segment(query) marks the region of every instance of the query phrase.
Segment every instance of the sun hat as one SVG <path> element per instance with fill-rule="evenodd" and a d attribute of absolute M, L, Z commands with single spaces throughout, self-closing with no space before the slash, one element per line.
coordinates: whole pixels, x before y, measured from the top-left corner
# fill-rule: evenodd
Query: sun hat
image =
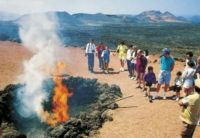
<path fill-rule="evenodd" d="M 162 56 L 167 55 L 165 54 L 170 54 L 170 49 L 168 48 L 164 48 L 162 51 Z"/>

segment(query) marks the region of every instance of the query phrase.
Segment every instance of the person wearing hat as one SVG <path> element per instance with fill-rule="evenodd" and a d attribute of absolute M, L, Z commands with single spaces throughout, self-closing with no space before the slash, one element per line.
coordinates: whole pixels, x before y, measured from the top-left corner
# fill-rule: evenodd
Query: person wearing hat
<path fill-rule="evenodd" d="M 171 73 L 174 67 L 174 60 L 171 56 L 170 54 L 170 50 L 168 48 L 164 48 L 162 52 L 162 54 L 160 60 L 160 73 L 158 77 L 158 79 L 157 92 L 154 96 L 153 98 L 154 100 L 157 96 L 157 94 L 158 92 L 159 93 L 161 85 L 164 84 L 163 100 L 164 99 L 166 99 L 166 93 L 169 87 L 170 82 L 171 78 Z"/>
<path fill-rule="evenodd" d="M 195 85 L 195 92 L 193 94 L 186 97 L 182 99 L 179 103 L 179 105 L 183 107 L 183 109 L 180 117 L 181 121 L 182 119 L 183 125 L 181 133 L 182 138 L 192 138 L 193 135 L 196 127 L 200 118 L 200 78 L 199 73 L 197 78 L 194 83 Z"/>

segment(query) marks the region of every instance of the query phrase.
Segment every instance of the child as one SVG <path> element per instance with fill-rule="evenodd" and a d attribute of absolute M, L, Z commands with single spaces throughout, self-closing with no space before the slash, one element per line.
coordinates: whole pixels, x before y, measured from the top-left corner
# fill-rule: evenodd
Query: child
<path fill-rule="evenodd" d="M 188 67 L 186 68 L 185 69 L 182 76 L 184 82 L 183 86 L 184 88 L 185 96 L 187 96 L 191 94 L 193 90 L 194 80 L 194 76 L 196 71 L 197 70 L 193 68 L 195 68 L 195 63 L 191 61 L 190 60 L 187 64 Z"/>
<path fill-rule="evenodd" d="M 176 98 L 175 96 L 174 100 L 179 101 L 180 97 L 181 85 L 182 87 L 183 81 L 182 76 L 182 72 L 178 71 L 176 75 L 175 82 L 175 84 L 173 88 L 173 91 L 176 92 Z"/>
<path fill-rule="evenodd" d="M 101 55 L 103 59 L 103 62 L 105 73 L 109 73 L 108 66 L 109 66 L 110 56 L 110 51 L 107 45 L 105 48 L 105 50 L 103 50 L 102 55 Z"/>
<path fill-rule="evenodd" d="M 150 66 L 148 68 L 148 72 L 149 73 L 145 74 L 144 79 L 144 84 L 145 82 L 144 87 L 144 92 L 146 89 L 146 85 L 147 87 L 147 91 L 145 92 L 145 96 L 148 96 L 149 100 L 149 102 L 152 102 L 152 97 L 150 93 L 150 89 L 152 85 L 156 83 L 156 77 L 154 71 L 153 73 L 153 68 L 154 67 Z"/>

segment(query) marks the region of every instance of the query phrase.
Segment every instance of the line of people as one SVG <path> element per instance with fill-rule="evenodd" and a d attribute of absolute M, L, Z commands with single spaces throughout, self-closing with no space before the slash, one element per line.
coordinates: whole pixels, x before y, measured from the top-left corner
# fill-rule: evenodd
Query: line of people
<path fill-rule="evenodd" d="M 125 66 L 127 62 L 128 75 L 132 80 L 136 80 L 138 84 L 137 88 L 142 89 L 146 97 L 148 97 L 149 103 L 158 98 L 158 94 L 160 90 L 162 85 L 164 85 L 163 89 L 162 98 L 165 99 L 167 98 L 167 92 L 169 91 L 171 78 L 171 74 L 173 70 L 175 65 L 175 61 L 171 55 L 170 49 L 164 48 L 160 57 L 160 71 L 157 79 L 152 66 L 148 66 L 149 61 L 148 50 L 143 51 L 139 49 L 134 45 L 127 46 L 123 40 L 118 46 L 115 54 L 117 54 L 119 58 L 120 64 L 120 72 L 125 71 Z M 183 109 L 180 117 L 183 122 L 183 126 L 181 134 L 182 138 L 192 138 L 194 132 L 199 120 L 200 116 L 200 56 L 196 61 L 192 52 L 187 52 L 186 55 L 185 67 L 183 71 L 179 71 L 176 73 L 176 77 L 174 81 L 173 91 L 176 93 L 173 97 L 174 100 L 179 101 L 179 105 L 183 107 Z M 96 53 L 99 60 L 99 68 L 104 71 L 106 69 L 108 74 L 108 66 L 110 58 L 110 52 L 109 48 L 101 43 L 96 47 L 93 40 L 87 44 L 86 50 L 86 54 L 88 57 L 88 68 L 90 72 L 93 72 L 94 62 L 94 54 Z M 152 86 L 156 86 L 156 90 L 151 97 L 151 90 Z M 181 97 L 180 94 L 182 87 L 184 91 L 184 97 L 180 100 Z"/>

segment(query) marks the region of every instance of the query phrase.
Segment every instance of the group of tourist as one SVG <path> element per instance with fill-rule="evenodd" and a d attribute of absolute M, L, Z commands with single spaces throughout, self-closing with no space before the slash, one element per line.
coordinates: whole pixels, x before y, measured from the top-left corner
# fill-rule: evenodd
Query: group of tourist
<path fill-rule="evenodd" d="M 163 90 L 162 98 L 165 99 L 167 98 L 167 92 L 169 89 L 171 78 L 171 73 L 173 70 L 175 65 L 175 61 L 171 55 L 170 49 L 164 48 L 160 57 L 160 72 L 157 79 L 152 66 L 148 66 L 149 61 L 150 63 L 148 50 L 143 51 L 139 49 L 135 45 L 131 45 L 127 46 L 123 40 L 118 46 L 115 53 L 118 55 L 120 63 L 120 72 L 125 71 L 125 67 L 127 63 L 128 75 L 132 80 L 136 80 L 138 84 L 137 88 L 141 89 L 145 92 L 145 96 L 149 98 L 149 103 L 158 98 L 158 94 L 162 85 L 164 85 Z M 183 128 L 181 136 L 185 138 L 191 138 L 194 132 L 200 117 L 200 56 L 196 61 L 192 52 L 187 52 L 186 55 L 185 67 L 183 71 L 179 71 L 176 73 L 176 77 L 174 81 L 173 91 L 176 93 L 173 97 L 174 100 L 179 101 L 179 105 L 183 107 L 183 110 L 180 118 L 183 122 Z M 108 69 L 110 58 L 110 52 L 109 48 L 102 43 L 102 42 L 95 47 L 94 40 L 90 40 L 92 41 L 86 45 L 86 54 L 88 57 L 88 68 L 89 72 L 93 73 L 94 63 L 94 59 L 95 53 L 98 58 L 99 62 L 99 69 L 106 73 L 110 73 Z M 156 85 L 156 91 L 151 97 L 151 87 Z M 183 87 L 184 93 L 184 97 L 180 101 L 181 95 L 180 97 L 180 92 Z"/>
<path fill-rule="evenodd" d="M 88 58 L 88 69 L 90 73 L 94 73 L 94 61 L 95 53 L 98 58 L 99 64 L 99 69 L 105 72 L 106 73 L 108 73 L 108 70 L 110 58 L 110 52 L 109 47 L 103 44 L 102 42 L 96 46 L 95 45 L 94 40 L 91 40 L 86 46 L 85 56 L 89 57 Z"/>

